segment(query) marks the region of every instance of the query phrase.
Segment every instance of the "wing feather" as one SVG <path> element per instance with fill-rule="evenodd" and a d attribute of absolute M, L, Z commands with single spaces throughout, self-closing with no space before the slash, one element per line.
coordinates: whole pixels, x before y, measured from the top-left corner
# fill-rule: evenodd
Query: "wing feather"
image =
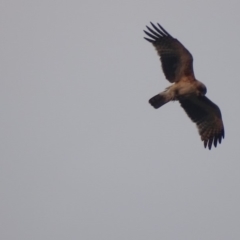
<path fill-rule="evenodd" d="M 221 144 L 221 141 L 224 137 L 224 129 L 220 108 L 205 96 L 199 97 L 194 97 L 188 98 L 180 100 L 179 101 L 181 105 L 187 114 L 191 119 L 194 123 L 195 122 L 198 128 L 201 138 L 204 143 L 204 146 L 206 149 L 207 145 L 210 150 L 212 146 L 212 144 L 216 147 L 217 147 L 217 143 Z"/>
<path fill-rule="evenodd" d="M 178 40 L 174 38 L 158 23 L 158 27 L 152 23 L 153 30 L 146 25 L 148 32 L 144 30 L 145 34 L 151 38 L 144 38 L 153 44 L 157 51 L 160 58 L 162 64 L 162 68 L 165 75 L 166 79 L 173 83 L 178 81 L 184 76 L 194 75 L 193 68 L 193 58 L 191 54 Z"/>

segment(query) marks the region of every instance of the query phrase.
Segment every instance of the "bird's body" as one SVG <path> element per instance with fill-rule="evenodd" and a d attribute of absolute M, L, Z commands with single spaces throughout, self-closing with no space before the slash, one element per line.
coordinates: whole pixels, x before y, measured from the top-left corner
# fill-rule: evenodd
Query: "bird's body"
<path fill-rule="evenodd" d="M 158 108 L 166 103 L 170 101 L 180 100 L 184 100 L 184 99 L 196 96 L 201 96 L 203 93 L 205 96 L 205 90 L 206 88 L 204 84 L 197 80 L 196 79 L 192 80 L 186 77 L 168 87 L 165 91 L 160 93 L 149 100 L 150 103 L 153 107 Z M 160 100 L 160 96 L 162 97 L 162 100 Z M 158 102 L 157 99 L 159 99 L 159 100 Z"/>
<path fill-rule="evenodd" d="M 161 60 L 163 71 L 166 77 L 172 84 L 164 91 L 151 98 L 149 102 L 154 108 L 158 108 L 170 101 L 179 101 L 189 117 L 196 123 L 205 147 L 208 146 L 210 150 L 213 143 L 216 148 L 217 142 L 221 143 L 222 138 L 224 138 L 224 129 L 220 110 L 217 105 L 210 101 L 205 95 L 207 91 L 206 86 L 195 78 L 193 67 L 193 58 L 191 54 L 178 40 L 174 38 L 163 28 L 158 23 L 158 27 L 151 23 L 154 30 L 148 27 L 147 28 L 149 32 L 143 31 L 151 38 L 144 38 L 153 44 L 156 49 Z"/>

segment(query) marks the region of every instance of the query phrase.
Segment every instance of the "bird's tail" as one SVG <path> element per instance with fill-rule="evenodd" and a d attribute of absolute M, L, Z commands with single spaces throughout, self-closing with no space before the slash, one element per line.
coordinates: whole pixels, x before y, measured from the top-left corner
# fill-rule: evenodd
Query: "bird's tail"
<path fill-rule="evenodd" d="M 159 108 L 171 100 L 166 93 L 167 92 L 164 92 L 160 93 L 150 99 L 149 102 L 155 109 L 158 109 Z"/>

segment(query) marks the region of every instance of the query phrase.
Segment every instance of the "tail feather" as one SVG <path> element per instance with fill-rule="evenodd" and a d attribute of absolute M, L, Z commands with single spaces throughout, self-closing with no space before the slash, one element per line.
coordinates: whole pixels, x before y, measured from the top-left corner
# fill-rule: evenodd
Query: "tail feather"
<path fill-rule="evenodd" d="M 161 93 L 153 97 L 149 100 L 149 103 L 156 109 L 160 108 L 162 106 L 168 102 L 169 101 L 164 94 Z"/>

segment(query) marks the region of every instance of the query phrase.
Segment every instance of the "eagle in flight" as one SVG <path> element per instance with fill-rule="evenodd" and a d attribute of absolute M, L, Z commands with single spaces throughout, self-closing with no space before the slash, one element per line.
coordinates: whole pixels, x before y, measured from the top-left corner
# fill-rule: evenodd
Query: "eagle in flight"
<path fill-rule="evenodd" d="M 148 31 L 144 31 L 147 36 L 146 40 L 153 44 L 160 58 L 163 71 L 167 80 L 173 84 L 160 93 L 150 99 L 149 102 L 155 109 L 159 108 L 170 101 L 178 100 L 181 106 L 185 111 L 191 120 L 196 123 L 201 139 L 204 143 L 204 147 L 211 149 L 213 143 L 216 148 L 218 142 L 220 144 L 224 136 L 224 127 L 219 107 L 205 96 L 207 91 L 206 86 L 195 78 L 193 68 L 193 58 L 191 54 L 177 39 L 173 37 L 159 24 L 155 25 L 151 22 L 152 29 L 147 26 L 146 27 Z"/>

